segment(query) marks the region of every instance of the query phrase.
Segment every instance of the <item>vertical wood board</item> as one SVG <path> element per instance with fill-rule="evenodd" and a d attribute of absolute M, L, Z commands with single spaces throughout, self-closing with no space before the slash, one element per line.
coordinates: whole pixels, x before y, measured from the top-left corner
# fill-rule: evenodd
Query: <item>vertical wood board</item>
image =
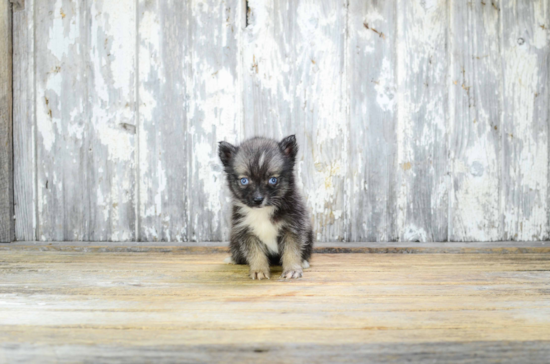
<path fill-rule="evenodd" d="M 0 5 L 0 242 L 10 242 L 14 239 L 13 184 L 13 157 L 12 140 L 13 136 L 12 127 L 12 15 L 11 3 L 7 1 L 3 1 Z"/>
<path fill-rule="evenodd" d="M 447 173 L 448 133 L 448 27 L 447 0 L 418 1 L 400 0 L 397 4 L 397 25 L 398 122 L 397 131 L 398 153 L 398 174 L 397 222 L 400 241 L 448 241 L 448 205 L 449 177 Z"/>
<path fill-rule="evenodd" d="M 298 1 L 286 4 L 275 1 L 248 1 L 248 15 L 243 47 L 243 90 L 245 137 L 260 135 L 281 139 L 290 134 L 296 134 L 300 150 L 296 165 L 298 183 L 311 210 L 317 241 L 339 241 L 345 239 L 345 185 L 347 169 L 347 126 L 345 108 L 344 52 L 347 10 L 346 1 Z"/>
<path fill-rule="evenodd" d="M 500 126 L 501 104 L 500 21 L 501 12 L 496 2 L 475 1 L 471 2 L 451 1 L 450 15 L 452 32 L 450 46 L 451 65 L 450 104 L 450 139 L 449 152 L 452 179 L 449 200 L 449 241 L 492 241 L 500 239 L 499 195 L 500 165 L 499 160 L 501 125 Z"/>
<path fill-rule="evenodd" d="M 296 133 L 302 141 L 301 160 L 298 161 L 296 169 L 302 180 L 302 189 L 313 218 L 316 241 L 343 241 L 347 239 L 347 228 L 346 200 L 354 196 L 349 196 L 346 182 L 348 171 L 348 134 L 346 88 L 345 45 L 348 9 L 346 0 L 324 0 L 322 1 L 298 1 L 295 10 L 296 15 L 293 33 L 295 37 L 294 42 L 286 45 L 287 50 L 294 48 L 295 54 L 292 67 L 294 94 L 291 119 L 292 130 L 289 134 Z"/>
<path fill-rule="evenodd" d="M 14 99 L 13 120 L 14 168 L 14 206 L 16 219 L 15 224 L 15 240 L 31 241 L 36 239 L 36 190 L 35 127 L 35 111 L 34 54 L 34 0 L 26 0 L 24 6 L 13 4 L 13 42 L 14 46 L 13 61 L 13 95 Z"/>
<path fill-rule="evenodd" d="M 188 46 L 189 50 L 190 66 L 186 75 L 188 110 L 187 146 L 188 150 L 188 192 L 189 196 L 188 209 L 189 224 L 188 229 L 189 241 L 203 241 L 207 240 L 220 241 L 228 239 L 230 228 L 231 201 L 217 150 L 219 141 L 223 140 L 236 144 L 243 135 L 241 76 L 241 56 L 238 48 L 245 15 L 244 2 L 240 0 L 209 0 L 207 1 L 193 1 L 190 11 Z"/>
<path fill-rule="evenodd" d="M 189 2 L 171 1 L 139 1 L 138 53 L 139 65 L 139 183 L 139 241 L 188 241 L 188 211 L 187 182 L 189 153 L 186 142 L 188 125 L 187 110 L 187 93 L 188 84 L 187 79 L 191 62 L 189 54 L 189 38 L 190 6 Z"/>
<path fill-rule="evenodd" d="M 136 133 L 135 99 L 136 75 L 136 5 L 134 0 L 118 0 L 116 1 L 92 1 L 88 3 L 90 35 L 87 63 L 88 85 L 87 89 L 88 117 L 83 130 L 86 134 L 89 142 L 86 158 L 87 168 L 85 172 L 90 209 L 90 227 L 87 239 L 94 240 L 135 241 L 135 201 L 136 169 L 135 165 Z"/>
<path fill-rule="evenodd" d="M 93 2 L 76 3 L 65 1 L 49 2 L 37 2 L 35 7 L 36 35 L 35 49 L 40 62 L 36 62 L 36 97 L 35 101 L 37 137 L 37 236 L 39 240 L 134 240 L 133 190 L 134 186 L 133 158 L 134 140 L 132 129 L 135 125 L 133 109 L 135 30 L 135 9 L 133 1 L 128 0 L 115 3 Z"/>
<path fill-rule="evenodd" d="M 549 99 L 550 43 L 550 4 L 544 0 L 535 1 L 504 1 L 501 8 L 502 16 L 503 111 L 502 118 L 502 146 L 501 155 L 502 161 L 501 198 L 502 230 L 501 238 L 507 240 L 545 240 L 549 238 L 548 231 L 549 219 L 548 215 L 549 153 Z"/>
<path fill-rule="evenodd" d="M 66 3 L 58 2 L 36 2 L 34 11 L 35 27 L 35 59 L 41 61 L 35 63 L 35 89 L 37 192 L 37 239 L 42 240 L 86 240 L 90 232 L 90 195 L 86 190 L 87 183 L 86 174 L 89 168 L 87 156 L 90 142 L 88 131 L 89 115 L 87 104 L 87 66 L 86 61 L 89 50 L 88 35 L 88 10 L 85 3 Z"/>
<path fill-rule="evenodd" d="M 350 1 L 349 5 L 348 22 L 347 69 L 349 101 L 349 169 L 347 177 L 350 184 L 349 196 L 348 239 L 352 241 L 396 241 L 398 236 L 395 222 L 397 216 L 396 205 L 397 137 L 396 133 L 397 119 L 396 106 L 397 94 L 396 83 L 397 1 Z"/>

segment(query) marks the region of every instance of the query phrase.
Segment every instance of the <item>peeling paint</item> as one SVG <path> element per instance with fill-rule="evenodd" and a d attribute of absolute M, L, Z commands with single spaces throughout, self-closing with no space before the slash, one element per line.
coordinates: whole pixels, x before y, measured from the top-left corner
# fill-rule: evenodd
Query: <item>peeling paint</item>
<path fill-rule="evenodd" d="M 392 0 L 386 2 L 332 1 L 281 3 L 273 0 L 176 2 L 131 1 L 70 3 L 59 0 L 25 7 L 28 19 L 14 14 L 14 31 L 33 34 L 32 49 L 26 53 L 34 79 L 32 118 L 16 116 L 13 120 L 27 120 L 37 138 L 18 138 L 33 155 L 29 161 L 21 161 L 21 171 L 33 171 L 17 193 L 32 195 L 32 214 L 16 209 L 16 220 L 31 219 L 36 235 L 41 240 L 130 240 L 161 241 L 227 240 L 230 227 L 229 213 L 230 199 L 216 151 L 218 140 L 236 143 L 257 134 L 279 139 L 296 133 L 301 150 L 296 166 L 297 180 L 311 211 L 318 241 L 356 240 L 387 241 L 539 240 L 548 238 L 548 180 L 549 176 L 548 107 L 549 3 L 544 0 L 504 2 L 496 5 L 435 0 L 416 2 Z M 14 64 L 16 75 L 28 71 L 21 61 Z M 244 20 L 247 5 L 250 19 Z"/>
<path fill-rule="evenodd" d="M 548 75 L 550 71 L 548 63 L 549 51 L 548 33 L 538 25 L 548 22 L 549 6 L 546 1 L 539 0 L 529 4 L 515 2 L 503 5 L 504 17 L 503 21 L 506 31 L 503 35 L 504 40 L 503 55 L 506 61 L 503 71 L 503 96 L 506 101 L 503 106 L 503 128 L 508 134 L 513 134 L 513 138 L 503 138 L 503 155 L 505 166 L 501 194 L 503 213 L 503 234 L 505 239 L 520 240 L 548 239 L 548 180 L 549 176 L 548 163 L 548 114 Z M 516 41 L 517 37 L 524 39 L 523 45 Z"/>

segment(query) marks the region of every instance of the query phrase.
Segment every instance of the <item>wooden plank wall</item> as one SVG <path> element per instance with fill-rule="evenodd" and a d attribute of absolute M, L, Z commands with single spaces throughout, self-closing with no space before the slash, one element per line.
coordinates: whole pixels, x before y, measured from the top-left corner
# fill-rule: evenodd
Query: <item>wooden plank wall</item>
<path fill-rule="evenodd" d="M 333 1 L 219 0 L 83 2 L 26 0 L 24 6 L 14 10 L 14 135 L 16 236 L 18 240 L 227 241 L 229 229 L 229 198 L 216 154 L 217 141 L 238 142 L 255 134 L 279 138 L 295 132 L 301 149 L 297 167 L 298 179 L 312 213 L 318 241 L 449 241 L 544 240 L 550 239 L 549 158 L 550 6 L 546 0 L 427 0 L 343 0 Z"/>
<path fill-rule="evenodd" d="M 12 140 L 13 136 L 12 127 L 12 7 L 10 1 L 3 1 L 0 5 L 0 243 L 5 242 L 9 242 L 14 239 L 13 186 L 13 153 Z"/>

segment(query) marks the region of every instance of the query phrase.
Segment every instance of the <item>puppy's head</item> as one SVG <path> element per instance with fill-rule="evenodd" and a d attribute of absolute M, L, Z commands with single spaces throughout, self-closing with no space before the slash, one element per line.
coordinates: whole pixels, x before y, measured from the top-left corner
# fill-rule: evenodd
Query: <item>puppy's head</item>
<path fill-rule="evenodd" d="M 250 207 L 278 206 L 282 199 L 291 188 L 294 182 L 293 175 L 293 169 L 298 148 L 295 137 L 292 135 L 285 138 L 280 142 L 271 139 L 256 137 L 245 141 L 239 146 L 235 146 L 223 141 L 219 143 L 219 156 L 223 164 L 227 177 L 228 184 L 235 199 Z"/>

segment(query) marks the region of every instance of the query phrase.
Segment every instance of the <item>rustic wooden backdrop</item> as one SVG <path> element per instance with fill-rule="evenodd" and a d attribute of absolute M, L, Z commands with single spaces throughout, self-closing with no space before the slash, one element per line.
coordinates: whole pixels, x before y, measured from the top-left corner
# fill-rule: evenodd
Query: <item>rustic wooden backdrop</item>
<path fill-rule="evenodd" d="M 0 4 L 0 242 L 8 242 L 14 240 L 13 179 L 12 113 L 12 41 L 11 32 L 12 28 L 11 3 L 2 1 Z"/>
<path fill-rule="evenodd" d="M 21 240 L 220 241 L 229 238 L 228 197 L 216 151 L 218 140 L 237 142 L 256 134 L 278 138 L 295 133 L 302 148 L 297 168 L 319 241 L 455 241 L 544 240 L 549 238 L 549 70 L 550 6 L 548 0 L 292 0 L 284 1 L 262 0 L 121 0 L 113 1 L 27 0 L 13 11 L 14 71 L 14 138 L 16 239 Z"/>

